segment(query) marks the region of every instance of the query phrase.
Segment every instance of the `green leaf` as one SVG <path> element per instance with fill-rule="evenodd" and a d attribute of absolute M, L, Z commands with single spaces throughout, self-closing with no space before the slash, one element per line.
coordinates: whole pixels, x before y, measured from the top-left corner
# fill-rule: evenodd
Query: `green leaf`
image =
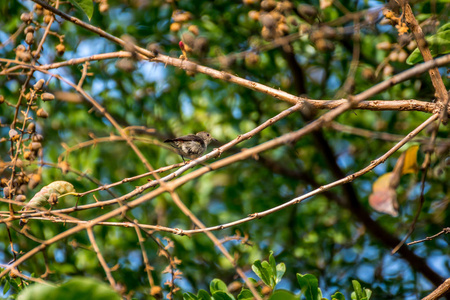
<path fill-rule="evenodd" d="M 364 288 L 365 296 L 366 294 L 367 300 L 369 300 L 371 297 L 372 293 L 373 292 L 369 289 Z"/>
<path fill-rule="evenodd" d="M 92 19 L 94 9 L 93 2 L 92 0 L 69 0 L 70 2 L 82 10 L 91 21 L 91 17 Z"/>
<path fill-rule="evenodd" d="M 249 289 L 243 289 L 239 294 L 237 298 L 239 300 L 250 300 L 254 298 L 253 295 Z"/>
<path fill-rule="evenodd" d="M 216 278 L 212 280 L 210 284 L 210 290 L 211 294 L 213 294 L 218 291 L 221 291 L 227 293 L 228 291 L 226 284 L 221 280 Z"/>
<path fill-rule="evenodd" d="M 273 251 L 270 251 L 269 259 L 269 263 L 272 271 L 272 275 L 275 274 L 276 274 L 276 262 L 274 257 L 273 256 Z"/>
<path fill-rule="evenodd" d="M 292 293 L 288 291 L 284 290 L 277 290 L 270 296 L 269 300 L 296 300 L 300 299 L 299 297 Z"/>
<path fill-rule="evenodd" d="M 3 294 L 5 294 L 9 291 L 10 287 L 10 283 L 7 279 L 6 281 L 3 289 Z"/>
<path fill-rule="evenodd" d="M 281 280 L 286 271 L 286 267 L 284 263 L 281 263 L 276 266 L 276 275 L 275 284 L 278 284 Z"/>
<path fill-rule="evenodd" d="M 320 288 L 318 288 L 318 297 L 316 297 L 320 300 L 326 299 L 327 298 L 323 298 L 323 296 L 322 292 Z"/>
<path fill-rule="evenodd" d="M 345 296 L 341 293 L 339 292 L 337 292 L 331 296 L 331 300 L 345 300 Z"/>
<path fill-rule="evenodd" d="M 198 300 L 198 298 L 195 294 L 188 292 L 183 294 L 183 299 L 186 300 Z"/>
<path fill-rule="evenodd" d="M 105 300 L 111 299 L 112 300 L 120 300 L 121 298 L 110 286 L 96 279 L 80 277 L 76 277 L 57 287 L 40 284 L 33 284 L 26 288 L 18 294 L 18 299 L 23 300 L 57 300 L 61 299 L 70 300 L 88 299 Z"/>
<path fill-rule="evenodd" d="M 438 33 L 450 30 L 450 23 L 447 23 L 445 24 L 438 29 L 437 32 Z"/>
<path fill-rule="evenodd" d="M 450 23 L 447 23 L 439 28 L 436 34 L 426 38 L 432 57 L 435 57 L 442 54 L 450 53 Z M 416 48 L 410 55 L 407 60 L 406 59 L 407 64 L 414 65 L 424 60 L 418 48 Z"/>
<path fill-rule="evenodd" d="M 356 299 L 359 300 L 363 300 L 364 296 L 365 296 L 362 290 L 360 283 L 356 280 L 352 280 L 352 284 L 355 292 Z"/>
<path fill-rule="evenodd" d="M 267 285 L 271 287 L 272 287 L 271 280 L 273 276 L 270 265 L 265 261 L 261 262 L 260 260 L 256 260 L 252 265 L 252 269 L 261 280 Z"/>
<path fill-rule="evenodd" d="M 200 300 L 209 300 L 213 299 L 209 294 L 208 292 L 202 289 L 200 290 L 199 291 L 197 295 L 197 299 Z"/>
<path fill-rule="evenodd" d="M 211 294 L 213 295 L 214 300 L 234 300 L 234 297 L 233 297 L 229 294 L 225 292 L 221 291 L 217 291 Z"/>
<path fill-rule="evenodd" d="M 297 279 L 302 291 L 302 292 L 305 296 L 307 300 L 317 300 L 318 298 L 318 282 L 317 278 L 313 275 L 309 274 L 302 275 L 302 274 L 297 273 Z"/>

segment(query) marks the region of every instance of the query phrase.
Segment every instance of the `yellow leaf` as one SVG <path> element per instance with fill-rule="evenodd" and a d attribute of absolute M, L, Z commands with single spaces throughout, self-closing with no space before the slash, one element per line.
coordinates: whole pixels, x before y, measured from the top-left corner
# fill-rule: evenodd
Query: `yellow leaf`
<path fill-rule="evenodd" d="M 372 191 L 374 192 L 383 191 L 389 189 L 393 174 L 392 172 L 389 172 L 382 175 L 373 183 L 372 187 Z"/>
<path fill-rule="evenodd" d="M 405 151 L 405 155 L 404 162 L 401 174 L 417 173 L 418 171 L 417 158 L 417 154 L 419 147 L 419 145 L 413 145 Z"/>

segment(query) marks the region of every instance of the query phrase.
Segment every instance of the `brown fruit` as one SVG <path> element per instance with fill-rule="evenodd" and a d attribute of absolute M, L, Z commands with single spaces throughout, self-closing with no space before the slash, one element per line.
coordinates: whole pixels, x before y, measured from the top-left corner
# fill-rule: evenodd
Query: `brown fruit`
<path fill-rule="evenodd" d="M 174 22 L 181 23 L 185 22 L 192 19 L 192 15 L 190 12 L 186 12 L 179 10 L 177 10 L 172 13 L 172 19 Z"/>
<path fill-rule="evenodd" d="M 42 144 L 39 142 L 32 142 L 30 145 L 30 149 L 34 151 L 36 151 L 42 148 Z"/>
<path fill-rule="evenodd" d="M 26 201 L 26 196 L 22 194 L 20 194 L 15 197 L 15 201 L 22 202 Z"/>
<path fill-rule="evenodd" d="M 13 142 L 19 140 L 20 136 L 20 135 L 17 130 L 13 129 L 10 129 L 9 132 L 9 136 L 12 142 L 13 140 Z"/>
<path fill-rule="evenodd" d="M 109 6 L 107 2 L 101 2 L 99 5 L 99 10 L 102 14 L 103 13 L 109 10 Z"/>
<path fill-rule="evenodd" d="M 32 32 L 28 32 L 26 35 L 25 40 L 26 43 L 30 45 L 34 43 L 34 36 Z"/>
<path fill-rule="evenodd" d="M 398 61 L 403 63 L 404 62 L 405 62 L 408 56 L 407 52 L 405 50 L 401 49 L 398 55 Z"/>
<path fill-rule="evenodd" d="M 274 9 L 277 5 L 277 2 L 273 0 L 263 0 L 261 3 L 261 9 L 266 11 L 270 11 Z"/>
<path fill-rule="evenodd" d="M 51 101 L 55 99 L 55 96 L 53 94 L 46 92 L 48 93 L 42 93 L 41 95 L 41 99 L 44 101 Z"/>
<path fill-rule="evenodd" d="M 318 10 L 313 6 L 306 4 L 300 4 L 297 6 L 297 10 L 302 17 L 309 20 L 315 18 L 318 14 Z"/>
<path fill-rule="evenodd" d="M 392 45 L 391 44 L 390 42 L 386 41 L 385 42 L 381 42 L 376 45 L 376 48 L 379 50 L 386 50 L 384 51 L 390 50 Z"/>
<path fill-rule="evenodd" d="M 395 50 L 393 51 L 389 54 L 389 60 L 392 61 L 397 61 L 398 59 L 398 52 Z"/>
<path fill-rule="evenodd" d="M 25 184 L 23 184 L 17 189 L 16 194 L 19 195 L 25 195 L 27 192 L 27 185 Z"/>
<path fill-rule="evenodd" d="M 22 52 L 18 52 L 17 54 L 18 58 L 22 60 L 24 62 L 29 62 L 31 59 L 31 55 L 29 51 L 24 51 Z"/>
<path fill-rule="evenodd" d="M 32 174 L 30 180 L 28 184 L 28 188 L 31 190 L 33 189 L 39 184 L 41 180 L 41 176 L 38 174 Z"/>
<path fill-rule="evenodd" d="M 29 160 L 34 160 L 35 156 L 34 155 L 31 151 L 24 151 L 24 155 L 23 153 L 24 159 Z"/>
<path fill-rule="evenodd" d="M 9 187 L 4 187 L 3 192 L 5 198 L 9 198 L 13 195 L 11 195 L 11 191 Z"/>
<path fill-rule="evenodd" d="M 392 66 L 388 64 L 388 65 L 385 66 L 383 70 L 383 75 L 386 77 L 388 77 L 392 75 L 394 71 L 393 67 Z"/>
<path fill-rule="evenodd" d="M 198 26 L 194 25 L 190 25 L 188 28 L 188 32 L 189 31 L 195 35 L 197 35 L 195 36 L 199 35 L 199 31 Z"/>
<path fill-rule="evenodd" d="M 45 82 L 45 80 L 43 79 L 41 79 L 33 85 L 33 87 L 36 91 L 41 90 Z"/>
<path fill-rule="evenodd" d="M 269 41 L 275 38 L 275 31 L 273 30 L 268 29 L 267 27 L 263 27 L 261 31 L 261 36 L 262 36 L 264 40 Z"/>
<path fill-rule="evenodd" d="M 29 133 L 34 133 L 36 128 L 36 127 L 35 123 L 30 123 L 27 127 L 28 134 Z"/>
<path fill-rule="evenodd" d="M 177 22 L 175 22 L 171 24 L 170 27 L 170 31 L 174 32 L 178 32 L 181 28 L 181 24 Z"/>
<path fill-rule="evenodd" d="M 154 296 L 162 294 L 162 288 L 159 286 L 155 286 L 157 285 L 153 286 L 152 285 L 150 292 L 151 295 Z"/>
<path fill-rule="evenodd" d="M 33 17 L 33 13 L 31 12 L 29 13 L 22 13 L 20 17 L 21 21 L 24 22 L 28 23 L 31 22 L 31 21 Z"/>
<path fill-rule="evenodd" d="M 34 9 L 37 15 L 42 15 L 43 13 L 43 7 L 41 5 L 37 4 L 36 3 Z"/>
<path fill-rule="evenodd" d="M 62 162 L 58 163 L 58 166 L 61 170 L 63 174 L 67 174 L 70 168 L 70 164 L 66 161 L 60 161 Z"/>
<path fill-rule="evenodd" d="M 253 20 L 256 21 L 258 21 L 259 20 L 260 14 L 258 11 L 252 10 L 248 12 L 248 17 Z"/>
<path fill-rule="evenodd" d="M 262 16 L 261 14 L 260 20 L 261 24 L 265 27 L 269 29 L 274 29 L 276 26 L 277 22 L 274 17 L 270 14 L 263 14 Z"/>
<path fill-rule="evenodd" d="M 43 108 L 39 108 L 41 109 L 38 109 L 37 114 L 38 117 L 44 118 L 48 118 L 49 115 Z"/>
<path fill-rule="evenodd" d="M 65 51 L 65 47 L 64 44 L 61 43 L 55 46 L 55 48 L 56 50 L 58 55 L 61 56 L 63 55 Z"/>
<path fill-rule="evenodd" d="M 16 162 L 15 160 L 15 166 L 19 168 L 23 168 L 24 164 L 22 160 L 20 158 L 17 158 Z"/>
<path fill-rule="evenodd" d="M 45 15 L 43 21 L 45 22 L 43 23 L 49 24 L 52 20 L 52 16 L 50 15 Z"/>
<path fill-rule="evenodd" d="M 31 25 L 29 25 L 29 26 L 25 28 L 24 33 L 27 34 L 29 32 L 34 33 L 35 31 L 35 27 Z"/>
<path fill-rule="evenodd" d="M 42 142 L 44 139 L 42 135 L 40 134 L 35 134 L 34 136 L 33 134 L 32 141 L 35 142 Z"/>
<path fill-rule="evenodd" d="M 282 36 L 288 33 L 289 33 L 289 26 L 288 28 L 287 24 L 283 23 L 279 23 L 277 27 L 277 32 Z"/>

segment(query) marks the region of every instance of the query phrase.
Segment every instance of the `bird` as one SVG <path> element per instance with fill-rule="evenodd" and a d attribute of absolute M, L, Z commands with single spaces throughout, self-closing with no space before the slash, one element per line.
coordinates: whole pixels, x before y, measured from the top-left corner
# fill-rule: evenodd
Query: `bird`
<path fill-rule="evenodd" d="M 169 144 L 176 149 L 177 153 L 182 157 L 184 164 L 186 160 L 183 158 L 195 159 L 203 155 L 206 151 L 208 145 L 213 141 L 218 141 L 211 136 L 208 132 L 202 131 L 195 134 L 191 134 L 171 139 L 167 139 L 163 142 Z"/>

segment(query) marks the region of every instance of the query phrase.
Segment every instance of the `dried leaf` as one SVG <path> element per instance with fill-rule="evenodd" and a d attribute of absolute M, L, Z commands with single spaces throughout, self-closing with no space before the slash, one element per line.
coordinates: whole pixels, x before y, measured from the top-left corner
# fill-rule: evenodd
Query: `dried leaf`
<path fill-rule="evenodd" d="M 390 188 L 381 191 L 373 192 L 369 197 L 369 203 L 373 209 L 379 212 L 388 214 L 394 217 L 398 216 L 398 210 L 397 195 L 395 189 Z"/>
<path fill-rule="evenodd" d="M 372 208 L 377 211 L 382 213 L 386 213 L 391 215 L 395 217 L 398 216 L 398 210 L 397 195 L 395 189 L 391 185 L 392 180 L 395 175 L 392 171 L 388 173 L 384 174 L 377 179 L 372 186 L 372 192 L 369 197 L 369 203 Z"/>
<path fill-rule="evenodd" d="M 43 207 L 50 202 L 52 206 L 57 204 L 58 196 L 69 193 L 76 192 L 72 184 L 68 182 L 64 181 L 55 181 L 48 185 L 43 187 L 40 191 L 33 196 L 33 197 L 27 204 L 24 208 L 24 210 L 31 208 L 38 208 Z M 22 217 L 25 215 L 23 213 L 19 225 L 22 226 L 27 223 L 27 219 Z"/>
<path fill-rule="evenodd" d="M 390 187 L 394 189 L 396 189 L 398 186 L 399 185 L 402 174 L 402 170 L 404 165 L 405 157 L 405 152 L 403 152 L 399 158 L 396 163 L 393 171 L 392 172 L 392 177 L 390 181 Z"/>
<path fill-rule="evenodd" d="M 383 191 L 389 189 L 391 180 L 392 180 L 393 174 L 392 172 L 388 172 L 388 173 L 382 175 L 373 183 L 372 187 L 372 191 L 374 192 Z"/>
<path fill-rule="evenodd" d="M 418 172 L 417 155 L 419 147 L 419 145 L 413 145 L 405 151 L 405 154 L 404 161 L 401 174 L 417 173 Z"/>
<path fill-rule="evenodd" d="M 66 193 L 75 192 L 75 190 L 72 184 L 68 182 L 64 181 L 56 181 L 44 187 L 37 193 L 33 197 L 28 203 L 26 207 L 32 207 L 36 208 L 41 207 L 46 205 L 52 194 L 59 196 Z"/>

